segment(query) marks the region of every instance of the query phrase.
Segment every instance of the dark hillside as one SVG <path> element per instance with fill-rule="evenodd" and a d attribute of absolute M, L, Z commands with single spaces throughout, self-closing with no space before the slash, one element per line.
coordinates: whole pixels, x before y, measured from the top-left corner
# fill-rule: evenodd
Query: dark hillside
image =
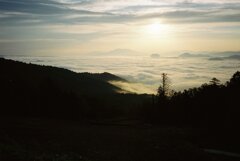
<path fill-rule="evenodd" d="M 121 78 L 108 73 L 99 74 L 81 73 L 77 73 L 64 69 L 48 66 L 44 66 L 29 64 L 1 58 L 0 61 L 0 74 L 1 95 L 0 93 L 1 102 L 0 115 L 4 116 L 9 115 L 19 116 L 44 117 L 50 117 L 78 119 L 82 117 L 95 117 L 116 113 L 112 108 L 116 108 L 116 102 L 109 102 L 108 98 L 111 96 L 115 101 L 118 97 L 117 91 L 122 90 L 115 86 L 114 86 L 107 82 L 112 79 L 117 80 L 115 79 L 121 80 Z"/>
<path fill-rule="evenodd" d="M 103 94 L 116 93 L 116 90 L 120 90 L 119 88 L 108 83 L 111 79 L 116 80 L 123 80 L 116 76 L 109 73 L 98 74 L 82 73 L 77 73 L 64 69 L 55 67 L 47 66 L 41 66 L 32 64 L 28 64 L 5 59 L 1 58 L 0 63 L 1 81 L 6 81 L 6 83 L 14 84 L 20 82 L 27 84 L 28 87 L 33 88 L 38 88 L 41 84 L 45 82 L 52 83 L 52 85 L 57 86 L 61 90 L 69 92 L 73 92 L 77 94 Z"/>
<path fill-rule="evenodd" d="M 148 95 L 122 94 L 117 93 L 117 91 L 121 91 L 121 89 L 107 82 L 110 81 L 127 81 L 119 77 L 109 73 L 100 73 L 96 74 L 88 73 L 76 73 L 69 70 L 55 67 L 30 64 L 0 58 L 0 79 L 1 91 L 0 95 L 1 101 L 0 115 L 4 116 L 8 115 L 12 116 L 49 117 L 68 119 L 95 118 L 104 117 L 119 117 L 119 115 L 136 115 L 133 109 L 138 108 L 142 103 L 144 101 L 150 97 Z"/>
<path fill-rule="evenodd" d="M 122 81 L 126 82 L 128 81 L 122 78 L 107 72 L 101 73 L 93 73 L 95 74 L 84 72 L 86 73 L 79 73 L 80 75 L 96 79 L 104 81 Z"/>

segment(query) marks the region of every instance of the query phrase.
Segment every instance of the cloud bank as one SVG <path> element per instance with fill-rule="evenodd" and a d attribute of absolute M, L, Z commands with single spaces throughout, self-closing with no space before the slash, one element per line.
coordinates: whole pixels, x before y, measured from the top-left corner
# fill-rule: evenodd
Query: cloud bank
<path fill-rule="evenodd" d="M 150 54 L 148 57 L 144 56 L 135 56 L 131 57 L 127 56 L 121 57 L 103 57 L 93 56 L 89 57 L 85 56 L 85 57 L 80 56 L 76 57 L 69 56 L 57 57 L 34 57 L 15 56 L 17 57 L 9 56 L 4 57 L 30 63 L 49 65 L 66 68 L 72 70 L 76 72 L 89 72 L 96 73 L 109 72 L 117 75 L 129 81 L 131 83 L 117 82 L 112 82 L 112 83 L 121 87 L 128 91 L 140 93 L 155 93 L 160 83 L 162 72 L 167 73 L 172 82 L 171 88 L 175 90 L 182 90 L 187 88 L 199 86 L 204 83 L 207 83 L 214 77 L 218 78 L 223 83 L 228 80 L 237 70 L 240 70 L 239 60 L 228 59 L 220 61 L 214 61 L 208 60 L 208 57 L 194 57 L 190 58 L 172 57 L 160 57 L 157 59 L 150 58 Z"/>

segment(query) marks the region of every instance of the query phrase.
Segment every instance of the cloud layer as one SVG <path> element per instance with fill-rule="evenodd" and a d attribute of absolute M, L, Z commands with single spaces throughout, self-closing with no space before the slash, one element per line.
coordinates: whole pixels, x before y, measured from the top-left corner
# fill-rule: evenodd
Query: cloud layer
<path fill-rule="evenodd" d="M 240 69 L 239 60 L 232 60 L 212 61 L 205 57 L 182 58 L 180 57 L 161 57 L 157 59 L 154 59 L 149 56 L 147 57 L 143 56 L 123 57 L 99 57 L 95 56 L 89 57 L 65 57 L 22 57 L 5 56 L 6 58 L 39 64 L 51 65 L 66 68 L 78 72 L 90 72 L 94 73 L 109 72 L 115 74 L 124 78 L 130 81 L 130 84 L 127 83 L 115 82 L 112 83 L 115 84 L 129 91 L 141 93 L 155 93 L 158 86 L 159 86 L 161 78 L 161 73 L 167 73 L 172 83 L 171 88 L 175 90 L 182 90 L 187 88 L 199 86 L 204 83 L 208 83 L 212 77 L 216 77 L 224 83 L 231 77 L 233 73 Z"/>

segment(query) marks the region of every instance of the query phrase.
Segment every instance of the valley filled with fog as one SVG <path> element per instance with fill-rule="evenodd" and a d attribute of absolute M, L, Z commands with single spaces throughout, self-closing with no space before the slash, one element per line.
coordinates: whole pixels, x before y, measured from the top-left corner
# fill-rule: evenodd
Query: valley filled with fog
<path fill-rule="evenodd" d="M 180 90 L 199 86 L 204 83 L 208 83 L 211 78 L 215 77 L 224 83 L 231 77 L 233 73 L 240 69 L 240 61 L 236 55 L 228 57 L 223 54 L 218 57 L 185 53 L 181 55 L 173 57 L 165 57 L 158 55 L 156 58 L 156 54 L 145 56 L 133 55 L 135 56 L 114 56 L 110 55 L 106 56 L 96 56 L 98 55 L 90 56 L 49 56 L 2 56 L 5 58 L 29 63 L 54 66 L 68 69 L 77 72 L 84 72 L 97 73 L 108 72 L 119 76 L 129 81 L 129 83 L 123 82 L 111 82 L 114 84 L 129 91 L 139 93 L 156 93 L 156 90 L 160 83 L 161 75 L 163 72 L 168 74 L 171 81 L 171 89 Z"/>

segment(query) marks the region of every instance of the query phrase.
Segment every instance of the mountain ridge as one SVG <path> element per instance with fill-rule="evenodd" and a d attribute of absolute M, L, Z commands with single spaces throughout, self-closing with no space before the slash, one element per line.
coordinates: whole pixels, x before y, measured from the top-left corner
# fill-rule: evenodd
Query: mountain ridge
<path fill-rule="evenodd" d="M 50 66 L 38 65 L 33 64 L 29 63 L 29 64 L 17 61 L 0 58 L 0 65 L 1 69 L 0 70 L 2 74 L 1 77 L 1 81 L 7 81 L 5 82 L 12 81 L 20 82 L 21 81 L 27 83 L 32 88 L 38 86 L 43 82 L 47 80 L 58 86 L 61 90 L 71 92 L 77 93 L 78 95 L 83 94 L 103 94 L 114 93 L 121 90 L 123 90 L 107 82 L 112 80 L 123 81 L 127 81 L 117 76 L 109 73 L 96 73 L 98 74 L 90 73 L 76 73 L 70 70 L 62 68 Z"/>

